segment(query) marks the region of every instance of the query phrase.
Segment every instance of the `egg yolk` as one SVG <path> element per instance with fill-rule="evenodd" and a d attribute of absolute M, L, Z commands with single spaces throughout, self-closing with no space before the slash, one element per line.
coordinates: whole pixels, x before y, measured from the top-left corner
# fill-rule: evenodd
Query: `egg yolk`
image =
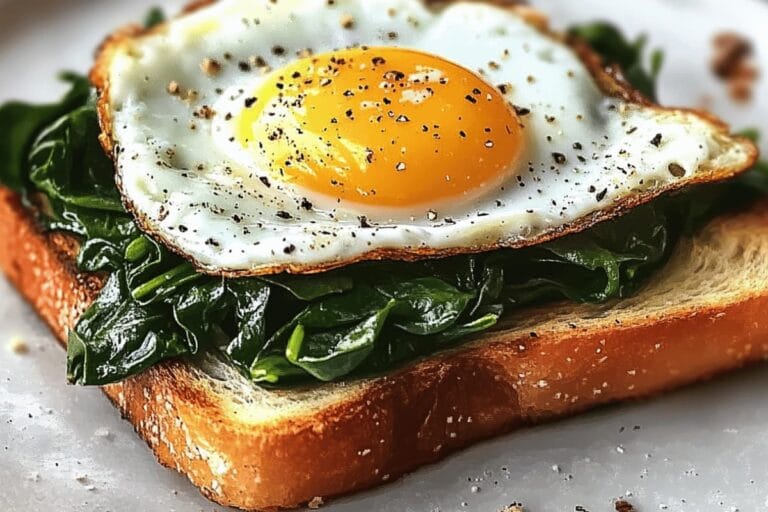
<path fill-rule="evenodd" d="M 516 161 L 524 149 L 522 125 L 514 110 L 498 90 L 467 69 L 436 56 L 408 49 L 385 47 L 342 50 L 301 59 L 271 74 L 252 96 L 246 97 L 244 107 L 234 121 L 236 138 L 261 164 L 267 166 L 272 177 L 311 191 L 354 203 L 399 207 L 481 194 L 488 187 L 499 184 L 514 171 Z"/>

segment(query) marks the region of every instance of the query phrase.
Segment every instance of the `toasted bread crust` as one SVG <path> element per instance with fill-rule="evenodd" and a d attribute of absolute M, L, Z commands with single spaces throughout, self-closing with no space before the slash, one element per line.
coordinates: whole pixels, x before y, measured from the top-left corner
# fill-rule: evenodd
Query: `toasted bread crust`
<path fill-rule="evenodd" d="M 658 111 L 691 114 L 712 125 L 719 138 L 743 152 L 743 158 L 739 164 L 721 168 L 709 168 L 691 179 L 678 181 L 655 190 L 648 190 L 622 198 L 605 208 L 598 210 L 571 223 L 544 232 L 535 238 L 505 240 L 459 248 L 412 247 L 405 250 L 401 248 L 375 248 L 352 258 L 309 265 L 299 263 L 265 264 L 249 269 L 225 269 L 207 266 L 191 257 L 175 240 L 163 233 L 136 208 L 131 200 L 123 191 L 121 176 L 118 171 L 116 178 L 126 209 L 132 213 L 141 229 L 161 241 L 168 249 L 189 260 L 199 272 L 227 277 L 239 277 L 283 273 L 308 274 L 323 272 L 364 261 L 393 260 L 410 262 L 451 256 L 458 254 L 483 253 L 503 247 L 519 248 L 542 243 L 587 229 L 597 224 L 617 217 L 638 206 L 649 202 L 664 194 L 676 191 L 688 186 L 731 178 L 753 166 L 758 159 L 758 150 L 754 143 L 745 137 L 730 134 L 728 125 L 708 112 L 696 109 L 663 107 L 651 101 L 624 79 L 621 69 L 603 64 L 601 57 L 583 42 L 549 30 L 547 16 L 532 8 L 513 4 L 504 0 L 476 0 L 509 9 L 547 36 L 569 45 L 583 62 L 601 90 L 608 96 L 623 99 L 627 104 L 641 105 Z M 148 30 L 135 25 L 124 27 L 107 38 L 97 51 L 94 65 L 88 76 L 98 92 L 97 107 L 101 129 L 100 142 L 109 156 L 114 158 L 114 143 L 110 97 L 110 66 L 115 55 L 141 38 L 165 30 L 165 23 Z M 191 3 L 181 15 L 212 5 L 217 0 L 201 0 Z M 438 8 L 455 0 L 421 0 Z"/>
<path fill-rule="evenodd" d="M 317 496 L 333 496 L 379 484 L 478 440 L 509 431 L 518 426 L 569 414 L 609 402 L 644 397 L 768 357 L 768 284 L 763 291 L 746 291 L 727 303 L 682 309 L 669 316 L 648 315 L 630 323 L 616 324 L 612 315 L 590 326 L 541 324 L 534 335 L 515 329 L 494 332 L 459 349 L 416 362 L 387 376 L 351 386 L 341 400 L 311 410 L 262 421 L 239 416 L 229 396 L 208 386 L 200 372 L 182 361 L 165 364 L 103 390 L 165 465 L 184 473 L 211 500 L 249 510 L 297 506 Z M 0 267 L 63 343 L 68 329 L 98 292 L 101 278 L 76 273 L 71 260 L 76 244 L 66 236 L 41 233 L 14 193 L 0 188 Z M 734 217 L 718 220 L 717 236 L 727 237 L 732 232 L 749 230 L 750 235 L 768 241 L 768 203 Z"/>

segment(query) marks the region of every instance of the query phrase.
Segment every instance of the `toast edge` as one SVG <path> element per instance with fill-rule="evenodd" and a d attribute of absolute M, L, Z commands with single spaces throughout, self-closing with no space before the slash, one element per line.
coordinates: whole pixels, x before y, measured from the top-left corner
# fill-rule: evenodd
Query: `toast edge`
<path fill-rule="evenodd" d="M 691 309 L 688 314 L 616 328 L 520 338 L 495 333 L 487 343 L 472 345 L 416 363 L 351 394 L 340 403 L 272 424 L 249 424 L 227 415 L 217 404 L 218 396 L 202 383 L 199 375 L 182 363 L 168 363 L 129 380 L 102 389 L 164 465 L 185 474 L 210 500 L 252 511 L 297 506 L 317 496 L 332 496 L 366 488 L 395 478 L 423 464 L 433 462 L 466 445 L 529 424 L 621 400 L 641 398 L 768 357 L 768 292 L 714 308 Z M 102 286 L 100 276 L 79 274 L 72 265 L 73 243 L 67 236 L 41 233 L 14 193 L 0 187 L 0 267 L 63 344 L 68 330 Z M 768 223 L 768 209 L 764 205 L 746 214 L 742 222 Z"/>

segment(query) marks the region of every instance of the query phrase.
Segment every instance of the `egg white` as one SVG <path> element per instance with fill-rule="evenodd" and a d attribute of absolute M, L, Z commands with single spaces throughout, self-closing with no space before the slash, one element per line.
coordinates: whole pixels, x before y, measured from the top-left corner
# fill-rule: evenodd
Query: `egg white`
<path fill-rule="evenodd" d="M 223 0 L 172 21 L 158 31 L 119 43 L 111 52 L 101 98 L 109 113 L 105 118 L 115 151 L 118 186 L 142 227 L 210 272 L 240 274 L 315 271 L 375 257 L 408 258 L 529 245 L 588 222 L 593 217 L 633 198 L 645 197 L 692 182 L 718 177 L 749 165 L 753 147 L 729 138 L 719 126 L 691 112 L 657 109 L 607 96 L 571 47 L 530 25 L 512 11 L 481 3 L 453 3 L 441 10 L 431 10 L 420 0 L 319 0 Z M 262 181 L 260 170 L 248 166 L 248 155 L 230 141 L 232 131 L 223 113 L 236 111 L 266 77 L 258 68 L 244 66 L 259 56 L 273 70 L 290 63 L 307 48 L 317 53 L 359 45 L 408 47 L 435 54 L 480 74 L 491 84 L 506 84 L 508 101 L 531 112 L 523 116 L 526 147 L 523 164 L 514 177 L 476 199 L 432 204 L 429 198 L 413 209 L 366 208 L 337 202 L 279 183 Z M 222 65 L 216 74 L 201 71 L 201 61 L 213 58 Z M 179 93 L 168 94 L 170 83 L 179 85 Z M 354 19 L 352 28 L 342 28 L 343 19 Z"/>

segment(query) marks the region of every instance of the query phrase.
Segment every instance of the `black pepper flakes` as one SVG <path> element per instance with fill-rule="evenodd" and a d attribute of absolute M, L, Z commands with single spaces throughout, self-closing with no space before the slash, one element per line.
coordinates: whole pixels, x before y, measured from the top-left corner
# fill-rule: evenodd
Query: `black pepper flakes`
<path fill-rule="evenodd" d="M 402 72 L 397 70 L 391 70 L 384 73 L 383 78 L 388 81 L 400 81 L 404 79 L 406 75 Z"/>
<path fill-rule="evenodd" d="M 606 187 L 605 189 L 604 189 L 596 194 L 596 196 L 595 196 L 597 201 L 600 202 L 604 200 L 606 196 L 608 191 Z"/>
<path fill-rule="evenodd" d="M 523 107 L 517 105 L 513 105 L 516 114 L 521 117 L 529 115 L 531 111 L 529 108 Z"/>
<path fill-rule="evenodd" d="M 650 142 L 650 143 L 656 147 L 660 147 L 662 140 L 662 135 L 661 133 L 657 133 L 654 137 Z"/>
<path fill-rule="evenodd" d="M 552 155 L 553 158 L 557 164 L 561 165 L 566 164 L 567 160 L 566 156 L 562 153 L 557 152 L 553 152 Z"/>

